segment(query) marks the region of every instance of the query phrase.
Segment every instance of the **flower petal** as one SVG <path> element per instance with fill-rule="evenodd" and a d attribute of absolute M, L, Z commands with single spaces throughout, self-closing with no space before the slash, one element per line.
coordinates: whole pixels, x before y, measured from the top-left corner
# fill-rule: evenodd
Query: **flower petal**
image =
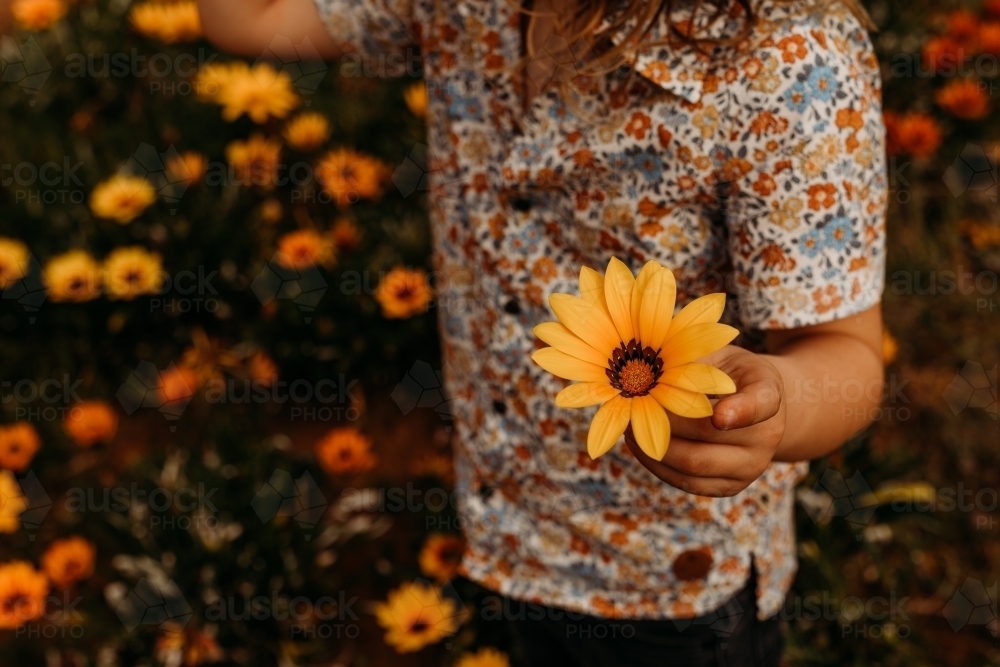
<path fill-rule="evenodd" d="M 676 293 L 676 282 L 671 271 L 664 269 L 654 275 L 644 290 L 640 310 L 640 322 L 639 335 L 644 347 L 648 346 L 655 350 L 660 350 L 669 329 L 675 303 Z"/>
<path fill-rule="evenodd" d="M 689 363 L 684 365 L 665 369 L 658 381 L 658 386 L 663 384 L 690 391 L 719 395 L 735 393 L 736 389 L 735 384 L 731 378 L 722 371 L 709 365 L 698 363 Z"/>
<path fill-rule="evenodd" d="M 667 451 L 671 433 L 669 420 L 662 406 L 651 395 L 646 395 L 633 398 L 631 414 L 631 421 L 634 435 L 637 443 L 644 452 L 653 459 L 658 461 L 662 460 Z"/>
<path fill-rule="evenodd" d="M 607 312 L 607 306 L 604 294 L 604 286 L 605 280 L 603 275 L 597 271 L 589 267 L 585 266 L 581 268 L 579 281 L 580 285 L 581 297 L 587 301 L 594 304 L 599 305 Z"/>
<path fill-rule="evenodd" d="M 716 323 L 709 323 L 692 325 L 679 332 L 666 343 L 661 356 L 664 360 L 664 365 L 668 368 L 688 363 L 712 353 L 724 347 L 739 335 L 739 331 L 728 325 Z"/>
<path fill-rule="evenodd" d="M 700 392 L 687 390 L 672 386 L 659 383 L 648 393 L 655 398 L 657 402 L 670 412 L 682 417 L 693 418 L 710 417 L 713 413 L 713 406 L 705 394 Z"/>
<path fill-rule="evenodd" d="M 606 453 L 615 444 L 625 431 L 630 419 L 632 399 L 616 396 L 600 407 L 592 420 L 588 436 L 588 451 L 592 459 L 596 459 Z"/>
<path fill-rule="evenodd" d="M 698 324 L 718 322 L 724 312 L 726 296 L 724 293 L 714 293 L 697 298 L 685 306 L 672 320 L 670 329 L 665 340 L 669 341 L 675 334 L 688 327 Z"/>
<path fill-rule="evenodd" d="M 635 279 L 628 267 L 616 257 L 612 257 L 609 262 L 605 277 L 604 291 L 610 316 L 620 336 L 622 342 L 627 343 L 636 337 L 632 324 L 631 305 L 631 297 Z"/>
<path fill-rule="evenodd" d="M 635 332 L 640 332 L 640 319 L 639 319 L 641 300 L 645 289 L 653 275 L 663 268 L 659 263 L 654 260 L 649 260 L 643 266 L 638 275 L 632 292 L 631 307 L 631 311 L 633 323 L 633 328 Z"/>
<path fill-rule="evenodd" d="M 606 381 L 602 383 L 596 382 L 584 382 L 571 385 L 565 388 L 558 393 L 555 400 L 556 405 L 563 408 L 581 408 L 604 403 L 621 393 L 612 387 Z"/>
<path fill-rule="evenodd" d="M 547 371 L 558 377 L 569 380 L 587 382 L 608 382 L 604 367 L 586 362 L 558 350 L 553 347 L 548 347 L 536 351 L 531 356 L 533 361 Z"/>
<path fill-rule="evenodd" d="M 541 340 L 559 350 L 569 355 L 590 363 L 602 366 L 607 366 L 608 357 L 603 355 L 578 337 L 562 324 L 558 322 L 547 322 L 536 326 L 533 330 L 534 334 Z"/>
<path fill-rule="evenodd" d="M 609 316 L 598 306 L 590 303 L 579 297 L 556 293 L 549 296 L 549 304 L 558 319 L 573 333 L 608 358 L 614 348 L 619 346 L 621 341 L 617 331 Z"/>

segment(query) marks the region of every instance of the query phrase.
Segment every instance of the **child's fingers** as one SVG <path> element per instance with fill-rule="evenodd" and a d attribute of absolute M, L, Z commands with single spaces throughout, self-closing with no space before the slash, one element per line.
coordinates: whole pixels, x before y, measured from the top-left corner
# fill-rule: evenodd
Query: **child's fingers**
<path fill-rule="evenodd" d="M 716 403 L 711 420 L 713 425 L 720 430 L 727 430 L 743 428 L 764 422 L 777 414 L 781 405 L 781 390 L 778 381 L 768 369 L 751 369 L 740 378 L 743 383 L 735 394 L 722 398 Z"/>
<path fill-rule="evenodd" d="M 726 445 L 713 445 L 682 440 L 671 440 L 665 461 L 657 461 L 647 456 L 632 438 L 626 438 L 625 443 L 642 465 L 661 480 L 682 491 L 700 496 L 707 496 L 715 498 L 735 495 L 747 487 L 748 482 L 737 479 L 730 479 L 723 477 L 701 476 L 687 475 L 664 462 L 670 458 L 670 451 L 681 443 L 705 447 L 728 447 L 732 449 L 739 449 Z M 718 464 L 717 462 L 704 466 L 700 463 L 696 464 L 698 470 L 704 472 Z"/>

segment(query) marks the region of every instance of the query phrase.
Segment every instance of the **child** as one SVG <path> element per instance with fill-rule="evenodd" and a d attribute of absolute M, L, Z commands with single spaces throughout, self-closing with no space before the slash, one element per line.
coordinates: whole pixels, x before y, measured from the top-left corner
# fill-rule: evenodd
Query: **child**
<path fill-rule="evenodd" d="M 810 459 L 827 455 L 869 423 L 882 374 L 880 298 L 883 285 L 886 181 L 877 64 L 859 12 L 840 3 L 768 0 L 620 0 L 540 0 L 529 9 L 507 0 L 316 0 L 258 0 L 200 0 L 205 34 L 224 48 L 252 56 L 309 39 L 324 57 L 362 59 L 368 73 L 420 52 L 430 95 L 429 130 L 433 167 L 431 200 L 443 348 L 456 425 L 456 455 L 468 547 L 462 567 L 466 575 L 510 599 L 539 605 L 532 621 L 510 612 L 526 665 L 776 665 L 783 645 L 775 618 L 796 572 L 792 491 Z M 742 325 L 742 347 L 730 346 L 706 360 L 732 376 L 739 391 L 718 401 L 709 419 L 671 417 L 672 437 L 665 459 L 654 462 L 630 440 L 593 462 L 585 449 L 591 411 L 559 409 L 552 398 L 564 384 L 530 362 L 536 324 L 554 319 L 546 300 L 552 292 L 575 293 L 581 265 L 602 269 L 614 255 L 636 270 L 651 258 L 675 271 L 679 305 L 709 292 L 729 292 L 727 319 Z"/>

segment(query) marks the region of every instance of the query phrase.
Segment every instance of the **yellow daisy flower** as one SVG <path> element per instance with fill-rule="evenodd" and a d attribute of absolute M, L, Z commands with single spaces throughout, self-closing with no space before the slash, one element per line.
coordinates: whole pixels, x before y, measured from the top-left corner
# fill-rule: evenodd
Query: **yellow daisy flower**
<path fill-rule="evenodd" d="M 48 290 L 49 298 L 57 302 L 83 302 L 97 298 L 100 294 L 101 272 L 100 267 L 90 254 L 82 250 L 74 250 L 52 258 L 43 269 L 43 280 Z"/>
<path fill-rule="evenodd" d="M 326 142 L 330 135 L 330 123 L 322 114 L 315 112 L 306 112 L 299 115 L 287 123 L 284 129 L 283 135 L 290 147 L 303 152 L 307 152 L 317 149 Z"/>
<path fill-rule="evenodd" d="M 28 273 L 29 251 L 25 244 L 18 240 L 0 237 L 0 290 L 4 289 L 9 285 L 22 279 Z"/>
<path fill-rule="evenodd" d="M 29 466 L 41 443 L 38 434 L 33 425 L 28 422 L 20 421 L 7 426 L 0 426 L 0 468 L 13 471 L 22 472 Z"/>
<path fill-rule="evenodd" d="M 117 248 L 104 259 L 104 288 L 111 299 L 130 300 L 144 294 L 156 293 L 161 287 L 164 275 L 160 256 L 138 246 Z"/>
<path fill-rule="evenodd" d="M 497 649 L 489 647 L 484 647 L 474 654 L 470 653 L 465 654 L 456 662 L 456 667 L 510 667 L 509 659 L 507 655 Z"/>
<path fill-rule="evenodd" d="M 314 230 L 306 229 L 287 233 L 279 240 L 276 261 L 286 268 L 298 270 L 319 265 L 326 266 L 332 265 L 334 260 L 334 245 L 332 239 Z"/>
<path fill-rule="evenodd" d="M 232 168 L 235 178 L 241 185 L 248 186 L 253 185 L 266 189 L 270 189 L 275 185 L 282 146 L 280 142 L 268 139 L 259 134 L 254 134 L 245 141 L 233 141 L 225 148 L 225 155 Z"/>
<path fill-rule="evenodd" d="M 277 71 L 269 63 L 261 63 L 251 68 L 247 67 L 231 67 L 227 73 L 213 81 L 220 86 L 214 100 L 223 107 L 222 115 L 225 120 L 231 122 L 246 113 L 256 124 L 263 124 L 271 118 L 285 118 L 300 102 L 291 80 L 286 73 Z"/>
<path fill-rule="evenodd" d="M 462 557 L 464 549 L 464 544 L 461 536 L 453 534 L 435 533 L 429 535 L 422 548 L 418 557 L 418 562 L 422 573 L 426 576 L 442 582 L 450 581 L 457 573 Z"/>
<path fill-rule="evenodd" d="M 371 453 L 372 439 L 351 426 L 332 429 L 316 444 L 315 451 L 318 462 L 329 474 L 350 474 L 364 472 L 373 468 L 377 463 L 377 458 Z"/>
<path fill-rule="evenodd" d="M 11 14 L 19 27 L 25 30 L 38 31 L 49 29 L 67 13 L 68 7 L 64 0 L 14 0 L 10 7 Z"/>
<path fill-rule="evenodd" d="M 44 613 L 49 587 L 45 576 L 38 572 L 30 563 L 22 561 L 13 561 L 0 565 L 0 629 L 14 629 L 38 618 Z"/>
<path fill-rule="evenodd" d="M 388 168 L 380 160 L 348 148 L 341 148 L 330 151 L 321 159 L 316 168 L 316 175 L 324 190 L 333 197 L 338 206 L 344 207 L 361 199 L 372 199 L 378 197 L 382 191 L 383 184 L 388 175 Z"/>
<path fill-rule="evenodd" d="M 95 187 L 90 197 L 90 209 L 95 216 L 116 221 L 120 224 L 128 224 L 141 214 L 156 201 L 157 193 L 145 178 L 131 175 L 116 175 Z"/>
<path fill-rule="evenodd" d="M 582 297 L 554 293 L 548 300 L 559 322 L 546 322 L 534 328 L 535 336 L 552 346 L 536 351 L 531 358 L 544 369 L 563 379 L 578 381 L 559 392 L 555 404 L 567 408 L 581 408 L 601 404 L 588 431 L 588 453 L 595 459 L 608 452 L 631 423 L 636 442 L 647 455 L 658 461 L 666 454 L 670 437 L 670 424 L 665 410 L 688 418 L 710 417 L 714 409 L 706 395 L 735 393 L 735 384 L 723 371 L 694 361 L 722 348 L 740 334 L 736 328 L 718 323 L 725 307 L 725 294 L 712 294 L 696 299 L 673 318 L 677 285 L 672 272 L 654 261 L 647 262 L 636 278 L 624 263 L 612 257 L 604 276 L 584 266 L 580 275 Z"/>
<path fill-rule="evenodd" d="M 170 44 L 198 39 L 203 35 L 197 3 L 192 0 L 188 1 L 162 2 L 147 2 L 133 6 L 129 13 L 130 22 L 133 28 L 142 35 Z"/>
<path fill-rule="evenodd" d="M 195 151 L 186 151 L 170 157 L 166 163 L 166 170 L 173 181 L 191 185 L 201 180 L 207 171 L 208 161 L 204 155 Z"/>
<path fill-rule="evenodd" d="M 400 653 L 417 651 L 455 633 L 464 619 L 464 614 L 460 613 L 454 600 L 444 597 L 440 590 L 422 582 L 416 581 L 401 586 L 390 593 L 386 602 L 375 605 L 376 622 L 386 630 L 385 641 Z"/>
<path fill-rule="evenodd" d="M 51 544 L 41 558 L 42 569 L 56 588 L 63 590 L 69 589 L 77 582 L 87 578 L 93 573 L 95 560 L 95 546 L 83 537 L 75 536 L 68 538 L 56 540 Z"/>

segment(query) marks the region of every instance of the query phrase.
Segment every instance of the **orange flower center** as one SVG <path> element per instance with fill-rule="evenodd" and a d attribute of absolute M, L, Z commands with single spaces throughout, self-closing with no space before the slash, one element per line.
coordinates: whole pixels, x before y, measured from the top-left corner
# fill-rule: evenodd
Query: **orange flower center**
<path fill-rule="evenodd" d="M 663 363 L 656 352 L 650 346 L 643 349 L 639 343 L 633 339 L 627 345 L 623 343 L 613 351 L 612 356 L 608 361 L 607 373 L 611 386 L 620 391 L 622 396 L 627 398 L 645 395 L 656 385 L 658 379 L 662 373 Z"/>

